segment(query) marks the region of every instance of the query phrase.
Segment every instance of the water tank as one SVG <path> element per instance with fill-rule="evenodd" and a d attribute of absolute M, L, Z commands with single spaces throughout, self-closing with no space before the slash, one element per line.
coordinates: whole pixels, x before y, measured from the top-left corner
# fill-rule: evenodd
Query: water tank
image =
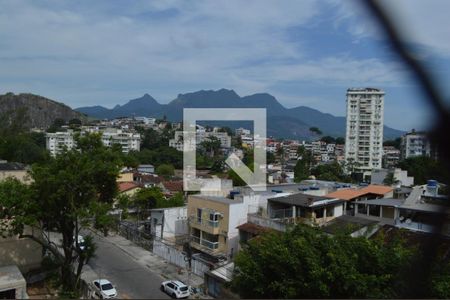
<path fill-rule="evenodd" d="M 435 180 L 429 180 L 428 179 L 426 188 L 427 194 L 434 196 L 437 196 L 438 194 L 438 182 Z"/>

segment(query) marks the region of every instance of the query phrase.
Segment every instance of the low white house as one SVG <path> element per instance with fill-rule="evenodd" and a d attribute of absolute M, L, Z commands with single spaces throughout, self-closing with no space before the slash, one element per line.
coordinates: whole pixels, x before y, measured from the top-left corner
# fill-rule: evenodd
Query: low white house
<path fill-rule="evenodd" d="M 186 205 L 181 207 L 178 207 L 155 209 L 150 210 L 150 217 L 152 234 L 160 238 L 171 242 L 175 242 L 179 238 L 186 236 L 188 233 L 188 224 L 187 209 Z"/>

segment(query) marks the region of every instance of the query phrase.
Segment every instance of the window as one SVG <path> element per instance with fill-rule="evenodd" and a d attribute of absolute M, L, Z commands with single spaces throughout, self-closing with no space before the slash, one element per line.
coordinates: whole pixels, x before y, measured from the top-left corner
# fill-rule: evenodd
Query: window
<path fill-rule="evenodd" d="M 359 214 L 367 214 L 367 205 L 365 204 L 357 204 L 357 210 Z"/>
<path fill-rule="evenodd" d="M 334 207 L 329 207 L 328 209 L 327 207 L 326 215 L 327 217 L 331 217 L 334 216 Z"/>
<path fill-rule="evenodd" d="M 202 210 L 201 208 L 197 208 L 197 219 L 198 223 L 201 223 L 202 219 Z"/>

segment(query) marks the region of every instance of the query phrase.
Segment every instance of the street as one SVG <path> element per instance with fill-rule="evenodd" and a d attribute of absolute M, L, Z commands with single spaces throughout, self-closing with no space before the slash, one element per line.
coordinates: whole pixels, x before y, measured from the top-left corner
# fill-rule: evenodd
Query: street
<path fill-rule="evenodd" d="M 118 298 L 128 299 L 133 298 L 171 298 L 160 290 L 160 285 L 163 279 L 148 268 L 143 266 L 138 263 L 131 257 L 109 241 L 97 235 L 93 235 L 95 244 L 97 245 L 96 256 L 89 261 L 89 266 L 101 277 L 109 280 L 115 285 L 118 292 Z"/>

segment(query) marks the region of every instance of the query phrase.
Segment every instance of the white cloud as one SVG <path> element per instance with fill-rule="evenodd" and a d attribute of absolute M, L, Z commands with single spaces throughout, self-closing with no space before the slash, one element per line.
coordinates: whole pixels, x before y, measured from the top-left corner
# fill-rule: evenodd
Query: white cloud
<path fill-rule="evenodd" d="M 44 1 L 0 0 L 0 92 L 33 92 L 64 101 L 73 106 L 100 104 L 110 106 L 148 91 L 158 100 L 171 100 L 180 92 L 223 87 L 235 89 L 241 95 L 259 92 L 278 91 L 281 99 L 296 99 L 299 91 L 282 89 L 279 85 L 287 82 L 291 84 L 312 82 L 316 85 L 346 87 L 353 85 L 401 86 L 407 84 L 406 76 L 399 65 L 376 58 L 359 58 L 345 57 L 338 53 L 319 59 L 301 47 L 301 43 L 293 42 L 287 31 L 294 27 L 307 29 L 323 18 L 324 12 L 334 10 L 334 27 L 328 30 L 338 30 L 345 26 L 355 39 L 374 38 L 375 30 L 360 7 L 354 8 L 355 2 L 279 1 L 149 1 Z M 424 42 L 444 53 L 447 46 L 438 44 L 439 38 L 448 33 L 448 25 L 425 37 Z M 415 5 L 406 5 L 405 12 L 415 17 L 415 7 L 427 6 L 414 1 Z M 444 12 L 440 11 L 438 16 L 427 21 L 444 22 Z M 426 25 L 419 32 L 422 36 L 431 25 Z M 424 18 L 417 15 L 418 22 L 424 22 Z M 295 39 L 303 39 L 300 31 Z"/>

